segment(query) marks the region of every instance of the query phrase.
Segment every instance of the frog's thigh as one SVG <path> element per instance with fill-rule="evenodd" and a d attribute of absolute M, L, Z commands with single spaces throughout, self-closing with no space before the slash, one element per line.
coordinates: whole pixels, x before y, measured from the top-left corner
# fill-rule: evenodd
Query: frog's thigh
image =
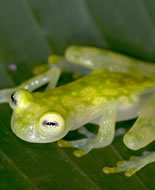
<path fill-rule="evenodd" d="M 32 91 L 46 84 L 47 83 L 49 83 L 47 87 L 47 89 L 51 89 L 55 87 L 59 78 L 60 74 L 60 69 L 56 67 L 54 67 L 49 70 L 28 80 L 24 82 L 20 85 L 14 88 L 12 88 L 0 90 L 0 103 L 8 102 L 9 98 L 10 98 L 11 94 L 19 89 L 23 88 L 29 91 Z"/>
<path fill-rule="evenodd" d="M 126 146 L 131 149 L 136 150 L 146 146 L 146 145 L 150 143 L 154 140 L 155 140 L 155 115 L 154 117 L 155 109 L 155 97 L 152 97 L 149 101 L 144 107 L 139 117 L 132 128 L 128 131 L 128 132 L 124 137 L 124 139 L 123 139 Z"/>
<path fill-rule="evenodd" d="M 100 59 L 101 56 L 100 55 L 101 53 L 99 49 L 97 48 L 88 47 L 76 46 L 71 46 L 66 50 L 65 54 L 65 58 L 70 62 L 75 64 L 79 64 L 92 70 L 102 68 L 104 68 L 104 58 Z M 98 60 L 99 58 L 99 62 Z"/>
<path fill-rule="evenodd" d="M 105 49 L 102 49 L 93 47 L 75 46 L 70 46 L 66 51 L 65 56 L 68 61 L 75 64 L 79 64 L 88 68 L 92 70 L 100 69 L 103 68 L 107 69 L 111 71 L 120 72 L 129 72 L 129 69 L 132 67 L 136 68 L 135 67 L 135 60 L 132 61 L 130 57 L 130 59 L 126 56 L 121 55 Z"/>
<path fill-rule="evenodd" d="M 108 145 L 112 142 L 114 135 L 115 125 L 117 109 L 118 102 L 114 101 L 113 101 L 106 103 L 103 109 L 101 114 L 101 118 L 99 122 L 99 130 L 96 136 L 91 138 L 85 138 L 80 140 L 72 141 L 68 141 L 62 140 L 58 141 L 58 145 L 62 147 L 74 147 L 80 149 L 75 151 L 74 150 L 74 155 L 78 157 L 80 157 L 87 153 L 91 150 L 95 148 L 99 148 L 104 147 Z"/>
<path fill-rule="evenodd" d="M 116 173 L 125 171 L 125 175 L 128 177 L 132 176 L 134 174 L 142 168 L 148 164 L 153 163 L 151 162 L 155 162 L 155 152 L 151 152 L 139 157 L 131 156 L 129 161 L 120 161 L 117 163 L 117 167 L 104 167 L 103 169 L 104 173 L 108 174 L 111 173 Z"/>

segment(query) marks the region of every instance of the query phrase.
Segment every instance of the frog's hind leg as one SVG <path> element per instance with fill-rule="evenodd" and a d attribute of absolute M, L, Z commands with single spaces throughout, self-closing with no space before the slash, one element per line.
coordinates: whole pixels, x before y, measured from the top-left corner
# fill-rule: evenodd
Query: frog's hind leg
<path fill-rule="evenodd" d="M 133 150 L 137 150 L 144 147 L 150 143 L 154 140 L 155 140 L 155 103 L 155 96 L 153 97 L 152 97 L 144 107 L 139 117 L 133 126 L 127 133 L 124 137 L 123 142 L 124 140 L 125 145 L 129 148 Z"/>
<path fill-rule="evenodd" d="M 155 111 L 155 97 L 152 97 L 149 101 L 144 107 L 139 117 L 133 126 L 124 137 L 124 142 L 127 147 L 134 150 L 137 150 L 144 147 L 150 143 L 154 140 L 155 140 L 155 119 L 154 115 Z M 145 166 L 150 163 L 155 162 L 155 152 L 153 152 L 139 157 L 135 157 L 133 160 L 134 157 L 130 157 L 132 158 L 132 160 L 126 161 L 122 161 L 118 162 L 117 167 L 112 168 L 106 167 L 102 170 L 106 173 L 114 173 L 124 171 L 126 176 L 130 176 L 132 175 Z"/>
<path fill-rule="evenodd" d="M 79 64 L 92 70 L 101 69 L 107 69 L 112 72 L 125 72 L 132 74 L 139 73 L 150 76 L 150 75 L 154 75 L 155 71 L 155 67 L 154 64 L 148 63 L 150 64 L 146 64 L 145 62 L 120 54 L 116 52 L 111 51 L 107 49 L 103 49 L 94 47 L 74 46 L 70 46 L 66 51 L 65 56 L 68 61 L 75 64 Z"/>
<path fill-rule="evenodd" d="M 56 85 L 60 75 L 60 69 L 56 67 L 54 67 L 49 70 L 34 77 L 24 82 L 18 86 L 14 88 L 12 88 L 0 90 L 0 103 L 8 102 L 9 99 L 12 93 L 22 88 L 27 90 L 29 91 L 33 91 L 38 88 L 48 83 L 47 90 L 50 89 L 55 88 Z"/>
<path fill-rule="evenodd" d="M 97 135 L 89 138 L 85 138 L 80 140 L 71 141 L 61 140 L 58 141 L 58 145 L 61 147 L 74 147 L 78 149 L 80 150 L 75 150 L 74 153 L 75 156 L 80 157 L 86 154 L 91 150 L 95 148 L 99 148 L 104 147 L 108 145 L 112 142 L 114 135 L 115 128 L 115 124 L 118 106 L 117 107 L 118 103 L 117 101 L 112 101 L 105 104 L 103 109 L 101 113 L 101 118 L 99 122 L 99 129 Z M 86 130 L 84 133 L 87 134 L 88 134 Z"/>

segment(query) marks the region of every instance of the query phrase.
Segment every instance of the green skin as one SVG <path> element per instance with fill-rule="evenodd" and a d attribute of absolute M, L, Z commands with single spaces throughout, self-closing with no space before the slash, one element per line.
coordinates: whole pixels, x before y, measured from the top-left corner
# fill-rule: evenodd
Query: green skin
<path fill-rule="evenodd" d="M 57 82 L 60 74 L 60 70 L 67 68 L 64 58 L 59 58 L 55 56 L 49 57 L 49 66 L 39 66 L 35 71 L 38 75 L 15 88 L 2 90 L 0 92 L 0 102 L 5 102 L 9 100 L 10 105 L 13 109 L 13 113 L 11 121 L 11 126 L 13 131 L 17 136 L 26 141 L 36 143 L 44 143 L 58 141 L 58 145 L 64 147 L 74 147 L 79 150 L 74 151 L 74 155 L 80 157 L 87 153 L 94 148 L 99 148 L 107 146 L 113 141 L 115 122 L 140 116 L 134 125 L 124 137 L 124 143 L 131 149 L 136 150 L 145 146 L 155 139 L 155 121 L 154 117 L 155 107 L 155 99 L 153 96 L 155 88 L 155 66 L 152 64 L 147 64 L 141 61 L 118 54 L 107 50 L 85 47 L 73 47 L 67 48 L 66 55 L 66 59 L 70 62 L 76 64 L 80 64 L 94 71 L 86 76 L 66 85 L 55 88 Z M 155 152 L 133 159 L 135 160 L 120 163 L 114 168 L 104 168 L 104 173 L 111 173 L 125 171 L 126 176 L 130 176 L 147 164 L 155 161 Z M 61 140 L 69 131 L 77 129 L 88 123 L 97 123 L 99 126 L 98 134 L 95 136 L 85 129 L 82 128 L 81 133 L 88 137 L 81 140 L 73 141 L 67 141 Z M 32 93 L 33 90 L 45 84 L 49 83 L 46 91 L 42 93 L 38 92 Z M 71 70 L 77 70 L 76 66 L 72 68 Z M 57 62 L 56 66 L 50 63 Z"/>

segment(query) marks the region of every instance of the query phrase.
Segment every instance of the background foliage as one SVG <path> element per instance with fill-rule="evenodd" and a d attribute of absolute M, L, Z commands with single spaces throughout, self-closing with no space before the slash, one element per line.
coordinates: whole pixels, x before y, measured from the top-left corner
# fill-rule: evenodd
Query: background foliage
<path fill-rule="evenodd" d="M 0 88 L 4 88 L 16 85 L 27 78 L 32 76 L 32 67 L 36 65 L 47 61 L 48 54 L 57 53 L 62 54 L 67 46 L 71 44 L 91 45 L 108 48 L 146 60 L 155 61 L 155 1 L 151 0 L 95 0 L 79 0 L 75 1 L 71 0 L 12 0 L 0 0 Z M 80 159 L 73 157 L 71 149 L 61 149 L 57 147 L 56 143 L 46 144 L 33 144 L 27 143 L 17 138 L 12 132 L 10 128 L 10 122 L 11 110 L 8 105 L 2 104 L 0 108 L 0 189 L 36 189 L 55 189 L 94 190 L 119 189 L 123 190 L 127 189 L 133 189 L 150 190 L 155 188 L 155 163 L 146 167 L 131 178 L 127 178 L 122 174 L 106 175 L 102 173 L 103 166 L 112 164 L 121 159 L 127 159 L 133 152 L 127 149 L 122 142 L 122 136 L 116 137 L 112 145 L 106 148 L 93 151 L 86 156 Z M 18 69 L 16 73 L 12 73 L 8 72 L 8 65 L 16 64 Z M 118 123 L 117 127 L 130 127 L 133 122 Z M 153 144 L 144 149 L 153 149 Z M 139 155 L 143 150 L 141 150 L 133 154 Z M 74 133 L 67 138 L 76 137 Z"/>

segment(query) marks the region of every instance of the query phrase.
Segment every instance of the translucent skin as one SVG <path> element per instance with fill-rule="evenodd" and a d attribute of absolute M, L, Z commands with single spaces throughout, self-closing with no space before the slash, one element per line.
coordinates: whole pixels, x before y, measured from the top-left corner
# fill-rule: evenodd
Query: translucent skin
<path fill-rule="evenodd" d="M 15 134 L 22 139 L 28 142 L 39 143 L 44 143 L 58 141 L 59 147 L 73 147 L 77 149 L 72 153 L 79 158 L 95 148 L 102 148 L 111 144 L 114 137 L 116 121 L 132 119 L 139 116 L 133 126 L 124 136 L 123 141 L 126 146 L 131 149 L 136 150 L 144 147 L 155 140 L 155 119 L 154 115 L 155 111 L 155 64 L 149 63 L 139 60 L 107 50 L 93 47 L 71 46 L 65 51 L 65 58 L 53 55 L 48 58 L 49 65 L 39 65 L 34 72 L 36 76 L 24 82 L 16 88 L 0 90 L 0 103 L 9 101 L 10 105 L 13 109 L 13 113 L 11 121 L 11 127 Z M 102 170 L 106 173 L 112 173 L 125 171 L 125 176 L 131 176 L 146 165 L 155 161 L 155 152 L 138 157 L 131 157 L 129 161 L 122 161 L 117 163 L 117 167 L 110 168 L 106 167 Z M 61 70 L 79 72 L 83 75 L 89 74 L 76 81 L 57 88 L 55 88 L 60 75 Z M 84 138 L 79 140 L 67 141 L 62 139 L 70 130 L 74 130 L 80 128 L 78 131 L 88 138 Z M 88 122 L 99 124 L 99 129 L 96 136 L 82 126 Z M 45 92 L 31 92 L 48 83 Z M 91 74 L 89 70 L 94 70 Z"/>
<path fill-rule="evenodd" d="M 12 128 L 16 135 L 25 140 L 31 142 L 37 142 L 41 143 L 48 142 L 52 142 L 62 138 L 69 131 L 80 127 L 84 124 L 94 119 L 99 115 L 103 108 L 105 103 L 112 100 L 118 100 L 121 108 L 122 107 L 126 108 L 130 105 L 136 104 L 139 100 L 139 95 L 147 88 L 155 85 L 155 81 L 148 77 L 141 75 L 134 76 L 126 73 L 116 72 L 110 72 L 104 69 L 100 69 L 92 72 L 88 75 L 76 81 L 60 87 L 41 93 L 31 93 L 27 91 L 23 90 L 18 90 L 21 94 L 22 99 L 16 109 L 14 110 L 12 118 Z M 40 126 L 38 123 L 39 119 L 43 113 L 48 112 L 46 111 L 50 111 L 58 113 L 64 118 L 65 122 L 65 130 L 56 137 L 50 137 L 47 133 L 46 137 L 41 134 L 39 130 Z"/>

